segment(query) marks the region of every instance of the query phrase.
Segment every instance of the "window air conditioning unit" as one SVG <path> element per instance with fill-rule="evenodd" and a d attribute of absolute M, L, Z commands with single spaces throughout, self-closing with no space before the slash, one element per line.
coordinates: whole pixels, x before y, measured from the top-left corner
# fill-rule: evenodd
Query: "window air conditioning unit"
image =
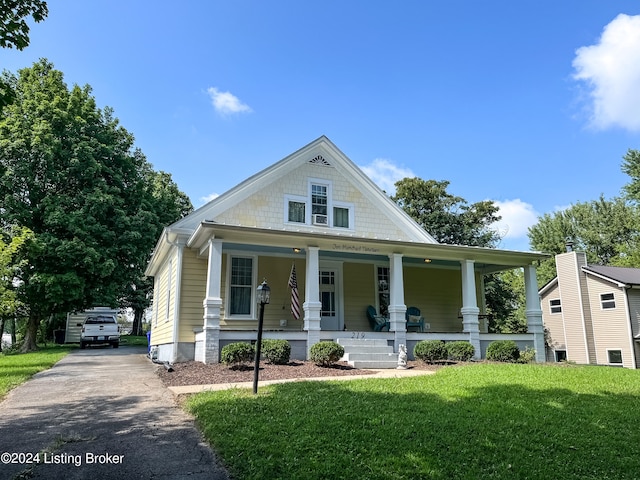
<path fill-rule="evenodd" d="M 312 219 L 313 224 L 316 225 L 328 225 L 328 217 L 327 215 L 319 214 L 313 214 Z"/>

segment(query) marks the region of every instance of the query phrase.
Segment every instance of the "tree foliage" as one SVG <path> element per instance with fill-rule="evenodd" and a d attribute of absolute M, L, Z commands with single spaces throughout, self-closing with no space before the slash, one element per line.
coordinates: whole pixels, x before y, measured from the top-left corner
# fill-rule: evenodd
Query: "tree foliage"
<path fill-rule="evenodd" d="M 415 220 L 440 243 L 487 247 L 495 247 L 500 238 L 497 230 L 491 226 L 501 218 L 498 214 L 499 208 L 491 201 L 483 201 L 470 204 L 461 197 L 447 193 L 448 181 L 423 180 L 418 178 L 406 178 L 396 182 L 396 194 L 391 198 L 397 203 Z"/>
<path fill-rule="evenodd" d="M 48 8 L 46 2 L 42 0 L 0 0 L 0 47 L 5 48 L 15 48 L 21 51 L 28 46 L 30 42 L 29 34 L 30 29 L 26 21 L 29 16 L 36 22 L 41 22 L 48 16 Z"/>
<path fill-rule="evenodd" d="M 61 72 L 54 69 L 50 62 L 43 60 L 22 70 L 10 79 L 15 88 L 16 100 L 0 112 L 0 200 L 2 207 L 1 227 L 7 228 L 14 226 L 28 227 L 33 233 L 33 239 L 23 253 L 31 268 L 21 272 L 17 294 L 28 310 L 28 324 L 23 350 L 35 349 L 35 337 L 41 320 L 52 315 L 99 305 L 117 306 L 127 288 L 138 281 L 164 221 L 185 205 L 171 208 L 169 198 L 177 189 L 164 174 L 156 174 L 140 150 L 135 148 L 133 136 L 121 126 L 110 108 L 98 109 L 89 86 L 67 88 Z"/>
<path fill-rule="evenodd" d="M 535 226 L 529 227 L 529 238 L 533 249 L 538 250 L 555 255 L 566 251 L 567 241 L 572 241 L 574 250 L 585 251 L 589 263 L 605 265 L 624 263 L 627 252 L 636 250 L 638 243 L 638 208 L 623 198 L 608 200 L 601 196 L 598 200 L 574 204 L 565 210 L 543 215 Z M 551 258 L 543 263 L 538 270 L 540 283 L 545 284 L 555 276 L 555 259 Z"/>

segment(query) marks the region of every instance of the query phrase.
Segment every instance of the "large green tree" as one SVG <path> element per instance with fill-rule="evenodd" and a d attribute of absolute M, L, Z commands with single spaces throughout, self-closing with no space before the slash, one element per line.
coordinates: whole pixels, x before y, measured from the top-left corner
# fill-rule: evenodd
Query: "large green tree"
<path fill-rule="evenodd" d="M 461 197 L 450 194 L 447 190 L 449 181 L 424 180 L 419 178 L 406 178 L 396 182 L 396 194 L 391 198 L 397 203 L 415 220 L 440 243 L 488 247 L 494 247 L 500 239 L 499 235 L 493 224 L 502 218 L 498 215 L 499 208 L 491 201 L 483 201 L 470 204 Z"/>
<path fill-rule="evenodd" d="M 172 223 L 192 212 L 193 206 L 187 195 L 180 191 L 170 174 L 162 171 L 158 172 L 149 169 L 145 176 L 145 192 L 149 200 L 149 208 L 155 213 L 156 221 L 148 227 L 148 237 L 150 241 L 147 249 L 140 249 L 143 256 L 137 266 L 129 283 L 125 285 L 122 306 L 131 308 L 134 314 L 132 330 L 133 335 L 142 335 L 142 321 L 145 311 L 150 305 L 152 294 L 153 280 L 143 275 L 151 251 L 164 226 Z"/>
<path fill-rule="evenodd" d="M 447 192 L 449 181 L 424 180 L 417 178 L 406 178 L 396 183 L 396 193 L 392 198 L 415 220 L 440 243 L 476 246 L 492 248 L 496 246 L 500 238 L 494 224 L 501 218 L 498 214 L 500 208 L 491 201 L 483 201 L 470 204 L 463 198 Z M 487 304 L 487 310 L 494 318 L 490 325 L 491 331 L 508 333 L 526 331 L 526 321 L 515 317 L 518 309 L 518 294 L 512 287 L 514 277 L 504 274 L 491 274 L 485 276 L 485 296 Z"/>
<path fill-rule="evenodd" d="M 571 240 L 574 249 L 585 252 L 589 263 L 605 265 L 620 265 L 626 263 L 629 253 L 637 250 L 639 238 L 638 218 L 638 207 L 620 197 L 608 200 L 601 196 L 598 200 L 577 203 L 562 211 L 546 214 L 540 217 L 537 224 L 529 228 L 529 237 L 532 249 L 556 255 L 565 251 L 567 242 Z M 545 284 L 556 275 L 554 257 L 542 263 L 538 270 L 540 283 Z"/>
<path fill-rule="evenodd" d="M 157 223 L 157 216 L 149 204 L 151 200 L 146 193 L 145 176 L 149 166 L 143 154 L 134 147 L 134 137 L 120 125 L 110 109 L 98 109 L 89 86 L 68 88 L 61 73 L 48 61 L 42 59 L 31 67 L 20 70 L 17 76 L 8 76 L 17 99 L 0 112 L 0 202 L 2 227 L 20 226 L 29 228 L 35 235 L 25 253 L 30 268 L 23 271 L 17 291 L 19 298 L 28 309 L 28 321 L 23 346 L 24 351 L 36 349 L 36 335 L 41 321 L 51 315 L 98 305 L 116 305 L 124 284 L 131 281 L 155 236 L 147 227 Z"/>
<path fill-rule="evenodd" d="M 42 0 L 0 0 L 0 48 L 15 48 L 21 51 L 28 46 L 30 42 L 29 33 L 30 29 L 25 19 L 31 16 L 36 23 L 44 20 L 48 14 L 48 8 L 46 2 Z M 0 109 L 13 101 L 15 97 L 14 93 L 9 84 L 4 79 L 0 78 Z"/>

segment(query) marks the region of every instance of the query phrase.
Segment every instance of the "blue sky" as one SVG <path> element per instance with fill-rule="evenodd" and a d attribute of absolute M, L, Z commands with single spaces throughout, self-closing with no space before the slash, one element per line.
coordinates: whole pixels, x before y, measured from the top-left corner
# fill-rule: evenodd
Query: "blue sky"
<path fill-rule="evenodd" d="M 168 171 L 196 207 L 324 134 L 389 193 L 394 181 L 406 176 L 450 181 L 449 192 L 472 202 L 489 199 L 501 205 L 503 248 L 529 250 L 526 229 L 540 216 L 575 203 L 617 196 L 628 179 L 619 168 L 627 149 L 640 149 L 640 3 L 631 0 L 409 1 L 174 1 L 67 0 L 49 3 L 49 17 L 41 24 L 31 24 L 31 45 L 23 51 L 0 49 L 0 67 L 15 72 L 44 56 L 65 74 L 67 84 L 91 85 L 99 107 L 110 106 L 156 169 Z"/>

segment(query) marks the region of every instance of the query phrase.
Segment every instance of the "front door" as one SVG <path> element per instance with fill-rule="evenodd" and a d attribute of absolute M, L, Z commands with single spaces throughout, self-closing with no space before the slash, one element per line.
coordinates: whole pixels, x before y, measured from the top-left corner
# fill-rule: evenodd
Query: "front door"
<path fill-rule="evenodd" d="M 321 322 L 320 324 L 321 330 L 341 330 L 341 324 L 339 304 L 338 271 L 334 269 L 321 268 L 319 272 L 319 288 L 321 307 Z"/>

